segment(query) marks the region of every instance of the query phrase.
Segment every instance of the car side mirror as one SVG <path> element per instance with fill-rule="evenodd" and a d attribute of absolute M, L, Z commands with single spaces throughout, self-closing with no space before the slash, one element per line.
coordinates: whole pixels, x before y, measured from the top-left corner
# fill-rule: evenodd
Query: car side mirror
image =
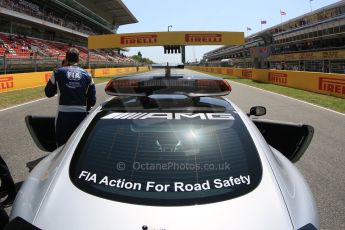
<path fill-rule="evenodd" d="M 6 164 L 2 157 L 0 155 L 0 179 L 1 183 L 0 190 L 0 206 L 7 207 L 11 206 L 16 196 L 17 192 L 14 182 L 7 165 Z"/>
<path fill-rule="evenodd" d="M 249 114 L 246 115 L 250 116 L 252 115 L 255 116 L 262 116 L 266 114 L 266 108 L 262 106 L 255 106 L 251 108 Z"/>

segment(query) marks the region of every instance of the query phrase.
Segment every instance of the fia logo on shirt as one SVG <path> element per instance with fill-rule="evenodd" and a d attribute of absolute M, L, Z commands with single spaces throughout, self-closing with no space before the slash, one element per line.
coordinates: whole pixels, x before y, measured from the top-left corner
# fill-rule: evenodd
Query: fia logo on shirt
<path fill-rule="evenodd" d="M 67 74 L 67 78 L 70 80 L 74 80 L 76 81 L 81 79 L 81 74 L 78 72 L 72 72 L 68 71 Z"/>

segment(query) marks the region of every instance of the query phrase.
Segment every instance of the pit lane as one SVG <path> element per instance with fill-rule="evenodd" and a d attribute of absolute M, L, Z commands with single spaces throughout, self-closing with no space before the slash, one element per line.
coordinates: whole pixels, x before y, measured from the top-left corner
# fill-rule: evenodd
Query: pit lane
<path fill-rule="evenodd" d="M 302 159 L 296 164 L 308 182 L 315 197 L 320 214 L 321 224 L 322 229 L 345 229 L 345 197 L 344 193 L 345 189 L 345 155 L 345 115 L 337 113 L 314 106 L 283 96 L 257 89 L 231 81 L 233 91 L 228 97 L 244 111 L 248 112 L 251 106 L 258 105 L 262 105 L 266 107 L 268 112 L 265 118 L 270 119 L 311 124 L 315 129 L 315 134 L 312 142 Z M 11 109 L 0 111 L 0 153 L 7 163 L 16 182 L 24 180 L 28 174 L 26 167 L 26 162 L 34 160 L 46 154 L 41 151 L 35 146 L 25 125 L 24 118 L 26 115 L 51 116 L 55 116 L 57 105 L 57 97 L 49 99 L 46 99 L 16 107 Z M 99 104 L 109 97 L 103 91 L 105 83 L 97 86 L 97 104 Z M 196 72 L 189 70 L 173 70 L 173 73 L 177 72 L 197 74 Z M 155 70 L 157 72 L 164 70 Z"/>

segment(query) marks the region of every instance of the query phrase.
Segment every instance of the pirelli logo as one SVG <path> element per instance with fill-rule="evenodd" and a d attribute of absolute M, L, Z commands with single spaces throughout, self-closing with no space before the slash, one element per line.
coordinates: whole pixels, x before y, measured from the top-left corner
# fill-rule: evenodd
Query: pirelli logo
<path fill-rule="evenodd" d="M 345 79 L 328 78 L 324 77 L 320 77 L 319 80 L 319 90 L 327 92 L 340 94 L 345 95 Z"/>
<path fill-rule="evenodd" d="M 52 73 L 45 73 L 45 82 L 47 83 L 51 77 L 52 75 Z"/>
<path fill-rule="evenodd" d="M 242 77 L 248 78 L 252 78 L 252 74 L 253 76 L 252 71 L 253 70 L 247 70 L 243 69 L 242 72 Z"/>
<path fill-rule="evenodd" d="M 132 45 L 149 44 L 156 44 L 157 42 L 157 37 L 159 37 L 155 34 L 151 34 L 147 35 L 141 35 L 125 36 L 121 36 L 120 39 L 120 43 L 123 45 Z"/>
<path fill-rule="evenodd" d="M 229 68 L 227 69 L 226 70 L 227 75 L 233 75 L 234 70 Z"/>
<path fill-rule="evenodd" d="M 341 57 L 340 52 L 336 51 L 324 51 L 326 52 L 322 52 L 323 59 L 324 58 L 341 58 L 342 56 Z"/>
<path fill-rule="evenodd" d="M 110 73 L 110 69 L 106 68 L 102 70 L 102 74 L 105 75 L 109 75 Z"/>
<path fill-rule="evenodd" d="M 9 76 L 11 77 L 0 77 L 0 93 L 2 90 L 6 90 L 9 89 L 14 88 L 14 81 L 13 77 Z"/>
<path fill-rule="evenodd" d="M 185 42 L 190 43 L 217 43 L 222 42 L 222 34 L 185 34 Z"/>
<path fill-rule="evenodd" d="M 287 84 L 287 74 L 285 73 L 275 73 L 269 72 L 268 77 L 268 81 L 275 83 L 282 84 Z"/>

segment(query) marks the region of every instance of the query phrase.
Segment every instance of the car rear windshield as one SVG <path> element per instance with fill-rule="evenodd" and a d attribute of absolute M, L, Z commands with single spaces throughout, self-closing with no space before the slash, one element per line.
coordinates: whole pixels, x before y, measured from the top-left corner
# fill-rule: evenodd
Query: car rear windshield
<path fill-rule="evenodd" d="M 262 174 L 261 163 L 256 148 L 248 131 L 238 114 L 234 111 L 228 111 L 221 113 L 150 113 L 132 112 L 128 113 L 108 111 L 102 111 L 96 117 L 84 135 L 73 157 L 70 169 L 70 177 L 75 186 L 84 191 L 99 197 L 129 203 L 164 206 L 193 205 L 221 201 L 245 195 L 257 187 L 261 179 Z"/>

